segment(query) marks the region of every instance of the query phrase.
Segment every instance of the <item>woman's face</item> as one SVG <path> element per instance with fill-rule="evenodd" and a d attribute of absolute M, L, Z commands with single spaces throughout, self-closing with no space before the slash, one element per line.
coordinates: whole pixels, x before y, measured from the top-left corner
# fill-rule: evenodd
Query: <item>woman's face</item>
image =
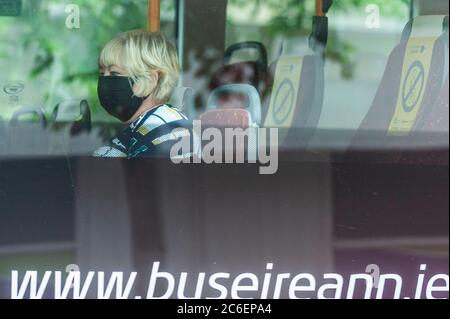
<path fill-rule="evenodd" d="M 99 70 L 100 76 L 98 82 L 98 94 L 101 105 L 105 108 L 106 111 L 123 122 L 127 123 L 132 120 L 143 104 L 143 99 L 135 96 L 134 91 L 134 87 L 131 86 L 131 82 L 128 73 L 122 68 L 115 65 L 107 67 L 103 66 L 99 66 Z"/>
<path fill-rule="evenodd" d="M 151 96 L 144 98 L 139 98 L 136 94 L 134 84 L 131 88 L 132 92 L 130 93 L 129 73 L 123 68 L 115 65 L 107 67 L 103 66 L 99 66 L 100 77 L 113 77 L 108 79 L 99 79 L 100 83 L 106 84 L 106 88 L 103 84 L 99 97 L 102 102 L 103 107 L 112 115 L 126 123 L 130 123 L 139 117 L 144 112 L 159 104 L 154 101 Z M 121 78 L 127 78 L 126 80 Z M 115 79 L 114 77 L 119 77 Z"/>

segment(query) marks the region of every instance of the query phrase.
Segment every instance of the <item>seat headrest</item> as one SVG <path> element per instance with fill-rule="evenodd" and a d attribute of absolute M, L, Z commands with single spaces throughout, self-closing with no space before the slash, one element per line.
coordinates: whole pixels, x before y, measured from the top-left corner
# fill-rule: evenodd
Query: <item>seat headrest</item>
<path fill-rule="evenodd" d="M 25 107 L 15 112 L 12 117 L 10 121 L 10 126 L 14 126 L 18 124 L 20 118 L 27 115 L 32 116 L 36 118 L 39 124 L 46 126 L 47 123 L 45 115 L 42 109 L 38 107 Z"/>
<path fill-rule="evenodd" d="M 60 103 L 54 108 L 51 121 L 54 128 L 59 130 L 63 127 L 70 128 L 70 135 L 76 135 L 83 131 L 89 132 L 92 129 L 91 112 L 89 104 L 86 100 L 77 101 L 76 99 L 71 101 L 64 101 Z"/>
<path fill-rule="evenodd" d="M 268 62 L 268 56 L 267 51 L 265 47 L 261 42 L 253 41 L 248 41 L 244 42 L 236 43 L 227 48 L 224 55 L 224 64 L 230 64 L 233 56 L 236 52 L 244 50 L 256 50 L 258 53 L 258 58 L 255 62 L 262 68 L 267 68 Z"/>
<path fill-rule="evenodd" d="M 227 109 L 234 108 L 239 108 L 244 106 L 247 111 L 251 114 L 253 120 L 257 125 L 261 125 L 261 100 L 258 92 L 255 87 L 245 84 L 227 84 L 229 85 L 224 85 L 216 89 L 210 94 L 207 105 L 207 110 L 223 108 L 224 107 L 221 103 L 221 99 L 225 94 L 227 97 L 227 105 L 225 105 Z M 230 98 L 235 99 L 241 100 L 234 106 L 229 104 Z"/>
<path fill-rule="evenodd" d="M 70 101 L 64 101 L 60 103 L 54 108 L 52 121 L 57 122 L 73 122 L 81 120 L 85 115 L 85 113 L 89 111 L 89 108 L 86 101 L 72 100 Z"/>
<path fill-rule="evenodd" d="M 432 37 L 436 38 L 440 37 L 443 33 L 448 32 L 448 22 L 449 20 L 448 15 L 426 15 L 424 16 L 419 16 L 409 21 L 405 27 L 402 33 L 401 41 L 407 41 L 411 38 L 424 37 Z"/>
<path fill-rule="evenodd" d="M 210 82 L 209 89 L 213 90 L 223 85 L 232 84 L 246 84 L 251 85 L 257 87 L 260 79 L 260 72 L 257 62 L 249 61 L 225 65 L 220 68 L 214 73 Z"/>

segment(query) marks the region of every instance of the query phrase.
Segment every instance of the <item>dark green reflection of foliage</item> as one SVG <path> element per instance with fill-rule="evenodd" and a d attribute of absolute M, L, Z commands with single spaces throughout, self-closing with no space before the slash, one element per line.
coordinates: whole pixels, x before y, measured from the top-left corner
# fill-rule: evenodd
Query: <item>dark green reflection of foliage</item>
<path fill-rule="evenodd" d="M 273 18 L 272 17 L 267 26 L 261 31 L 266 43 L 271 43 L 276 36 L 286 37 L 297 36 L 308 36 L 311 32 L 312 17 L 315 13 L 315 0 L 252 0 L 254 16 L 263 8 L 269 8 Z M 344 12 L 351 15 L 352 11 L 365 12 L 366 5 L 374 4 L 379 6 L 381 16 L 393 16 L 404 17 L 411 0 L 335 0 L 329 14 L 331 20 L 334 12 Z M 326 54 L 328 59 L 338 62 L 342 68 L 342 76 L 350 79 L 353 75 L 353 61 L 352 56 L 355 50 L 342 36 L 330 30 L 329 41 Z M 229 0 L 230 4 L 236 7 L 248 5 L 249 0 Z"/>
<path fill-rule="evenodd" d="M 98 111 L 100 106 L 96 97 L 96 87 L 98 76 L 98 57 L 101 50 L 108 40 L 118 33 L 134 29 L 145 29 L 147 25 L 147 0 L 33 0 L 24 0 L 23 14 L 18 21 L 21 26 L 20 45 L 26 50 L 37 48 L 33 66 L 30 72 L 30 78 L 36 78 L 55 67 L 55 63 L 61 63 L 63 70 L 63 74 L 60 83 L 75 84 L 89 92 L 89 102 L 94 111 Z M 65 9 L 68 4 L 77 4 L 80 9 L 80 29 L 68 29 L 65 25 L 68 14 Z M 162 9 L 166 12 L 173 11 L 173 0 L 162 0 Z M 162 25 L 163 30 L 173 28 L 173 22 L 166 24 L 163 20 Z M 56 7 L 59 14 L 53 13 Z M 167 31 L 173 33 L 173 29 Z"/>

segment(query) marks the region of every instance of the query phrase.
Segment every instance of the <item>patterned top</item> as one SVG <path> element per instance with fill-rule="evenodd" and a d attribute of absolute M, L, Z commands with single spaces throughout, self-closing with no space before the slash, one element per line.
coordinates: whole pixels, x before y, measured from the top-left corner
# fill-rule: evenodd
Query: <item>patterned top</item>
<path fill-rule="evenodd" d="M 185 115 L 169 105 L 163 104 L 152 109 L 142 115 L 112 139 L 109 145 L 101 147 L 95 151 L 93 155 L 97 157 L 119 157 L 131 159 L 141 157 L 157 157 L 170 158 L 170 153 L 172 146 L 184 137 L 191 136 L 192 124 Z M 178 154 L 178 156 L 187 157 L 192 157 L 192 153 L 186 154 Z M 173 129 L 178 129 L 175 133 Z"/>

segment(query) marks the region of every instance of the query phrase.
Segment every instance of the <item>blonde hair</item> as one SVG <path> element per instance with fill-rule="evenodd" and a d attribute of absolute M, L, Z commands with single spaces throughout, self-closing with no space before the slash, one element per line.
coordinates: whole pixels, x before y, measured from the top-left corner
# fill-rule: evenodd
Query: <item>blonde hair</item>
<path fill-rule="evenodd" d="M 141 97 L 152 96 L 159 101 L 163 102 L 167 102 L 177 84 L 180 71 L 177 52 L 174 46 L 160 33 L 152 33 L 142 30 L 135 30 L 119 34 L 107 43 L 100 55 L 99 63 L 101 67 L 110 67 L 114 65 L 125 69 L 133 80 L 134 84 L 133 89 L 135 95 Z"/>

